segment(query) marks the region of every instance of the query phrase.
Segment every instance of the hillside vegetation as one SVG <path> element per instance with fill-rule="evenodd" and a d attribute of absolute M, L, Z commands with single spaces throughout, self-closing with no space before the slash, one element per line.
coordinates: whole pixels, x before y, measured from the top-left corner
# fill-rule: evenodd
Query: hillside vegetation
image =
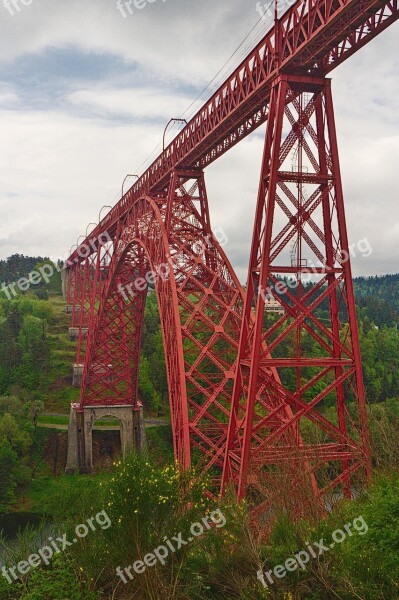
<path fill-rule="evenodd" d="M 117 456 L 97 475 L 65 477 L 61 463 L 67 432 L 37 427 L 45 422 L 50 427 L 65 426 L 70 402 L 78 400 L 79 390 L 70 386 L 76 345 L 68 340 L 67 330 L 71 317 L 65 314 L 58 271 L 53 278 L 10 299 L 0 292 L 0 511 L 28 509 L 44 515 L 45 522 L 39 532 L 26 530 L 16 543 L 1 542 L 0 559 L 8 567 L 24 561 L 48 540 L 50 520 L 53 538 L 65 535 L 72 540 L 76 525 L 86 523 L 89 518 L 105 512 L 107 518 L 86 536 L 11 584 L 0 575 L 0 598 L 6 600 L 111 600 L 136 598 L 140 600 L 235 600 L 321 600 L 338 599 L 388 600 L 399 598 L 399 331 L 399 275 L 355 279 L 359 328 L 373 448 L 374 483 L 352 502 L 337 498 L 333 513 L 320 516 L 320 506 L 315 504 L 306 519 L 292 523 L 292 515 L 281 507 L 275 511 L 268 538 L 259 538 L 251 525 L 246 504 L 237 504 L 229 495 L 220 503 L 203 495 L 210 482 L 198 478 L 195 473 L 181 474 L 174 463 L 170 427 L 148 429 L 148 451 L 143 457 L 131 456 L 122 462 Z M 147 416 L 169 415 L 169 406 L 161 328 L 155 292 L 147 298 L 140 364 L 139 391 Z M 116 571 L 139 561 L 182 531 L 187 533 L 192 523 L 203 523 L 206 531 L 159 562 L 130 578 L 123 570 L 125 582 Z M 316 558 L 270 582 L 265 574 L 321 539 L 330 540 L 336 530 L 343 530 L 352 523 L 352 534 Z M 10 283 L 47 263 L 48 259 L 17 256 L 0 262 L 0 282 Z M 203 519 L 217 511 L 219 521 L 205 527 Z M 311 339 L 305 339 L 306 352 L 315 352 Z"/>

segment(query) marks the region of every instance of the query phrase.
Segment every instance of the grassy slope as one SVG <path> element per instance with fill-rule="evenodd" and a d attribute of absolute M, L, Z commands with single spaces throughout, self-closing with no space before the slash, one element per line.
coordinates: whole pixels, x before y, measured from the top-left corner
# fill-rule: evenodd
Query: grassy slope
<path fill-rule="evenodd" d="M 49 326 L 49 334 L 51 350 L 51 359 L 47 393 L 44 399 L 45 403 L 46 412 L 54 412 L 68 415 L 71 402 L 76 402 L 79 398 L 79 388 L 72 388 L 72 366 L 75 361 L 76 347 L 76 342 L 69 341 L 68 336 L 68 328 L 71 322 L 71 316 L 64 313 L 65 303 L 61 296 L 50 296 L 49 300 L 53 308 L 55 315 L 55 322 Z"/>

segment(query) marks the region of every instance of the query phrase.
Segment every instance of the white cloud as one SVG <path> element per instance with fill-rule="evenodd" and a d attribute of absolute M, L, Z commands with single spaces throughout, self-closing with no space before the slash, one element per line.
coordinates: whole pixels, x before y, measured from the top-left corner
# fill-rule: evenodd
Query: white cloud
<path fill-rule="evenodd" d="M 106 88 L 102 85 L 89 89 L 85 89 L 74 92 L 67 96 L 67 100 L 76 106 L 103 117 L 122 116 L 130 116 L 136 119 L 140 117 L 145 121 L 163 120 L 166 124 L 172 115 L 180 116 L 190 103 L 190 98 L 184 95 L 173 94 L 158 88 L 145 88 L 123 89 Z"/>
<path fill-rule="evenodd" d="M 115 0 L 69 0 L 63 3 L 52 0 L 33 0 L 33 5 L 22 7 L 19 13 L 10 16 L 4 8 L 0 26 L 0 58 L 6 62 L 29 53 L 39 53 L 48 48 L 77 47 L 83 51 L 120 56 L 127 62 L 139 64 L 155 73 L 167 83 L 171 77 L 184 81 L 199 82 L 209 81 L 209 73 L 215 73 L 235 49 L 245 34 L 259 17 L 254 4 L 244 6 L 240 0 L 225 0 L 216 3 L 212 0 L 169 0 L 165 3 L 160 0 L 147 6 L 144 10 L 135 10 L 133 15 L 123 18 L 117 9 Z"/>
<path fill-rule="evenodd" d="M 12 16 L 0 7 L 0 123 L 2 142 L 0 149 L 0 257 L 14 253 L 64 255 L 91 221 L 95 221 L 102 206 L 116 201 L 124 175 L 134 172 L 162 138 L 164 124 L 172 117 L 178 116 L 224 63 L 258 18 L 254 2 L 243 3 L 239 0 L 172 0 L 155 2 L 125 19 L 119 15 L 114 0 L 69 0 L 61 3 L 48 0 L 34 0 L 31 6 L 21 6 L 21 12 Z M 372 257 L 354 259 L 354 272 L 367 274 L 399 270 L 397 181 L 396 177 L 399 135 L 397 24 L 332 74 L 350 238 L 355 241 L 367 237 L 373 248 Z M 263 128 L 259 133 L 244 141 L 208 169 L 206 174 L 213 225 L 225 228 L 230 240 L 226 250 L 241 279 L 245 278 L 252 231 L 262 149 Z M 99 64 L 108 62 L 110 66 L 104 73 L 94 70 L 87 76 L 87 60 L 94 56 Z M 50 62 L 64 58 L 65 65 Z M 245 52 L 250 39 L 239 52 Z"/>

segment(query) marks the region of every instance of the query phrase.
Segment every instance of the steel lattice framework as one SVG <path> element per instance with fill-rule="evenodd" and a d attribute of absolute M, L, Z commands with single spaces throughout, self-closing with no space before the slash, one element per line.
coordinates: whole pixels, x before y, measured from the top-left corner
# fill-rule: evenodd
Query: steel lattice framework
<path fill-rule="evenodd" d="M 138 372 L 141 331 L 145 301 L 149 285 L 155 288 L 159 303 L 169 387 L 175 452 L 179 462 L 187 468 L 190 464 L 191 447 L 200 451 L 204 470 L 216 464 L 222 467 L 240 331 L 243 302 L 242 289 L 219 243 L 210 230 L 207 198 L 203 172 L 179 172 L 173 177 L 168 195 L 162 199 L 145 197 L 137 201 L 124 217 L 110 249 L 102 247 L 97 254 L 98 271 L 92 270 L 103 283 L 100 296 L 83 286 L 91 313 L 85 360 L 81 402 L 85 405 L 138 405 Z M 80 265 L 75 267 L 75 276 L 79 277 L 83 269 Z M 106 277 L 101 276 L 106 265 Z M 93 261 L 93 254 L 85 263 Z"/>
<path fill-rule="evenodd" d="M 355 474 L 371 471 L 364 393 L 344 205 L 329 72 L 399 18 L 398 0 L 299 0 L 280 18 L 255 48 L 71 256 L 65 267 L 67 303 L 73 305 L 72 324 L 80 329 L 76 363 L 84 362 L 80 408 L 99 405 L 138 406 L 138 369 L 145 300 L 149 289 L 157 293 L 165 352 L 175 456 L 185 469 L 195 460 L 223 491 L 232 484 L 239 498 L 248 496 L 261 512 L 277 490 L 277 475 L 285 471 L 297 494 L 307 485 L 320 498 L 330 489 L 340 488 L 349 496 Z M 266 137 L 247 284 L 243 291 L 211 225 L 203 169 L 266 121 Z M 277 296 L 281 309 L 277 319 L 264 310 L 269 298 Z M 311 272 L 313 285 L 305 284 Z M 82 256 L 81 247 L 91 249 Z"/>
<path fill-rule="evenodd" d="M 366 464 L 368 455 L 365 404 L 351 270 L 330 81 L 323 79 L 282 75 L 275 82 L 267 128 L 244 311 L 224 473 L 225 482 L 236 481 L 239 498 L 246 495 L 249 481 L 263 497 L 270 481 L 270 473 L 265 466 L 275 464 L 277 459 L 284 463 L 307 461 L 317 481 L 323 480 L 318 471 L 328 463 L 335 478 L 327 483 L 329 487 L 341 483 L 349 496 L 351 475 Z M 279 301 L 285 312 L 276 320 L 265 319 L 265 302 L 268 295 L 280 289 Z M 306 416 L 324 437 L 316 443 L 304 443 L 300 438 L 300 425 Z M 321 408 L 332 404 L 337 407 L 337 424 L 325 417 Z M 266 411 L 256 398 L 261 388 L 265 389 L 265 399 L 271 398 Z M 280 274 L 294 276 L 292 290 L 278 278 Z M 357 415 L 349 414 L 348 399 L 356 400 Z M 307 288 L 302 279 L 312 273 L 313 285 Z M 312 341 L 313 357 L 307 356 L 305 348 Z M 288 429 L 295 430 L 288 444 L 285 435 Z M 281 374 L 281 382 L 271 375 L 274 368 Z M 293 411 L 288 419 L 284 410 L 287 405 Z M 338 461 L 340 467 L 331 468 Z M 323 487 L 318 493 L 325 494 Z"/>

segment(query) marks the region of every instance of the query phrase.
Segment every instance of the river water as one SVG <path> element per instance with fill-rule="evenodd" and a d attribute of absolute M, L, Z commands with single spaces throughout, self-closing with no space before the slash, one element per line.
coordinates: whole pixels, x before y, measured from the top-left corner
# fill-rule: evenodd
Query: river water
<path fill-rule="evenodd" d="M 0 531 L 3 531 L 3 535 L 8 541 L 16 538 L 19 530 L 23 530 L 28 526 L 38 526 L 43 518 L 40 515 L 28 512 L 17 512 L 13 513 L 0 514 Z"/>

